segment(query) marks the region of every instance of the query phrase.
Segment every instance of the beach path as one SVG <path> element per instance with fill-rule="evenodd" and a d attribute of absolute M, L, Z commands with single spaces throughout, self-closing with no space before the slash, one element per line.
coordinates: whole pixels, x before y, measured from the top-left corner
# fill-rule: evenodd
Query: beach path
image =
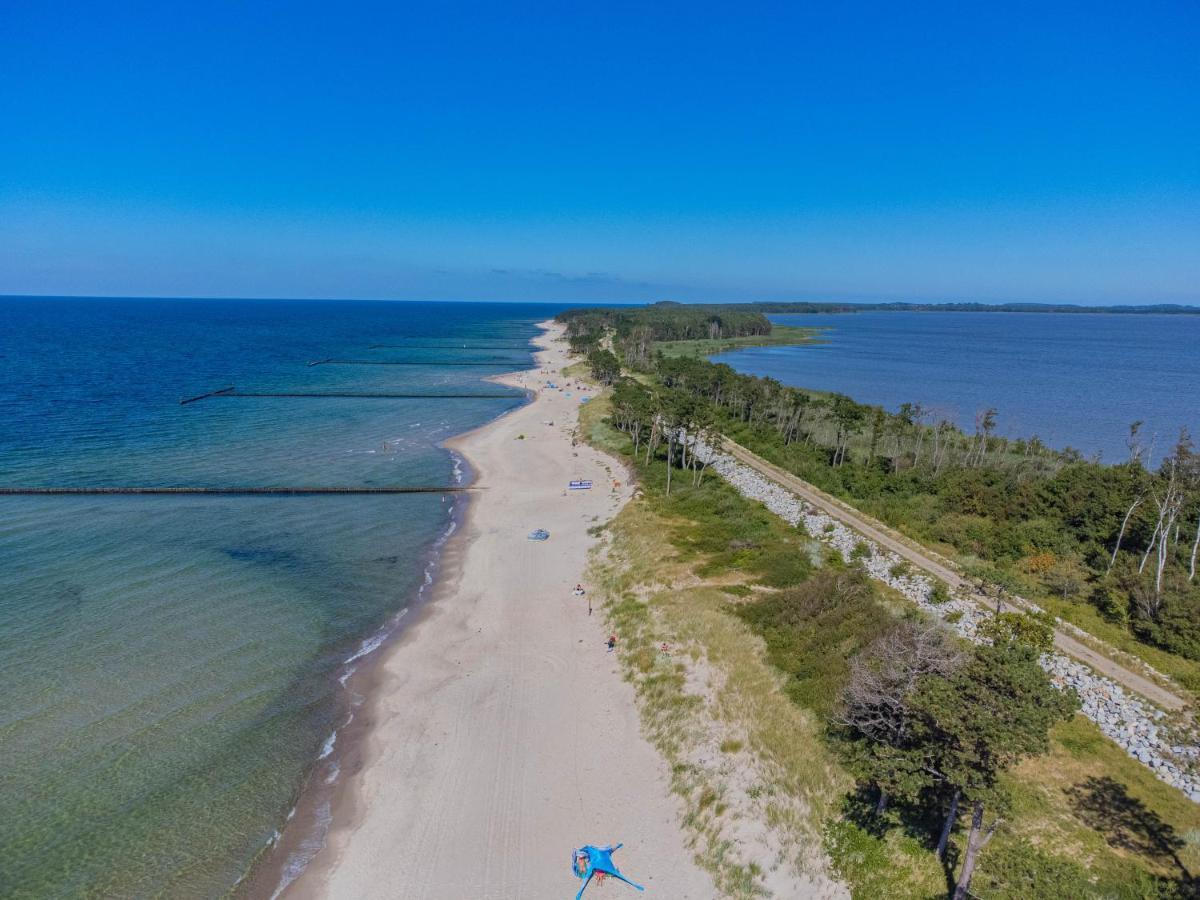
<path fill-rule="evenodd" d="M 541 381 L 566 382 L 559 372 L 568 362 L 558 326 L 551 326 L 539 342 L 540 371 L 497 379 L 539 390 L 535 401 L 451 443 L 472 464 L 482 490 L 473 495 L 463 532 L 449 542 L 435 599 L 389 651 L 372 701 L 362 769 L 349 782 L 326 847 L 284 896 L 468 900 L 573 897 L 580 884 L 569 869 L 572 847 L 624 842 L 615 859 L 627 875 L 646 886 L 646 895 L 681 900 L 716 896 L 711 879 L 694 861 L 679 827 L 679 801 L 669 793 L 667 765 L 641 735 L 633 688 L 620 677 L 617 655 L 607 653 L 601 612 L 588 613 L 588 600 L 572 595 L 594 541 L 587 528 L 610 519 L 629 496 L 624 473 L 612 459 L 571 438 L 581 395 L 577 389 L 544 389 Z M 591 900 L 639 895 L 627 886 L 612 882 L 588 887 Z M 546 542 L 528 541 L 527 534 L 538 527 L 551 532 Z M 573 479 L 593 480 L 592 490 L 567 491 Z"/>

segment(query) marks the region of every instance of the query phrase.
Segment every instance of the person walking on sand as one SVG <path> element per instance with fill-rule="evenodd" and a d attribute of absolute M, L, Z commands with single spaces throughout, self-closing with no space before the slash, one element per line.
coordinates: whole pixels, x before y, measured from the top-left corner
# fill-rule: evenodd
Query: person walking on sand
<path fill-rule="evenodd" d="M 611 633 L 606 643 L 608 652 L 614 652 L 617 641 L 617 636 Z"/>

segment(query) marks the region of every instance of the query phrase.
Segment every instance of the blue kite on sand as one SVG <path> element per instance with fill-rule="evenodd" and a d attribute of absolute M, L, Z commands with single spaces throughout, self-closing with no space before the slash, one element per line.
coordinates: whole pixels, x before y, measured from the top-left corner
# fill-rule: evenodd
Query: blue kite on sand
<path fill-rule="evenodd" d="M 574 900 L 581 900 L 583 894 L 594 875 L 611 876 L 630 885 L 640 891 L 644 891 L 644 887 L 631 881 L 619 871 L 612 859 L 612 854 L 624 844 L 599 848 L 589 845 L 574 850 L 572 856 L 572 869 L 575 875 L 584 882 Z"/>

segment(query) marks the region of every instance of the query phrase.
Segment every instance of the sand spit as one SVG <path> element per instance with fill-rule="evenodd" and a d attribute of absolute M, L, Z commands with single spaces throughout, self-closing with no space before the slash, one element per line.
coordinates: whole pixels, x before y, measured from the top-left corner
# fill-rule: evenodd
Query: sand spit
<path fill-rule="evenodd" d="M 379 683 L 365 712 L 371 719 L 359 770 L 346 780 L 327 845 L 284 897 L 390 898 L 450 900 L 572 897 L 580 884 L 570 873 L 570 850 L 583 843 L 625 843 L 615 858 L 628 875 L 646 885 L 647 895 L 680 900 L 715 896 L 711 878 L 695 864 L 679 826 L 679 802 L 669 794 L 665 763 L 641 735 L 633 688 L 622 680 L 616 658 L 605 651 L 603 617 L 571 592 L 587 563 L 590 526 L 610 519 L 629 496 L 612 459 L 570 438 L 583 392 L 545 388 L 568 362 L 558 327 L 548 322 L 538 358 L 540 370 L 496 379 L 537 391 L 533 402 L 451 443 L 479 475 L 463 529 L 448 544 L 435 597 L 381 662 Z M 598 898 L 637 895 L 628 887 L 612 883 L 588 888 Z M 592 479 L 592 490 L 567 491 L 572 479 Z M 536 527 L 551 532 L 545 543 L 526 540 Z"/>

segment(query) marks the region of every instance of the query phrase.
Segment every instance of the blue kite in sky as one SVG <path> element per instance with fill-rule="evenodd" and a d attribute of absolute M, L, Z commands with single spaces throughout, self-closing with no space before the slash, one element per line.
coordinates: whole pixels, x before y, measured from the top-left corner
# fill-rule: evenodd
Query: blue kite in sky
<path fill-rule="evenodd" d="M 624 844 L 599 848 L 589 845 L 574 850 L 572 856 L 572 869 L 575 875 L 584 882 L 574 900 L 581 900 L 582 896 L 593 876 L 598 874 L 602 877 L 611 876 L 630 885 L 640 891 L 644 891 L 644 887 L 633 882 L 623 875 L 612 860 L 612 854 Z"/>

